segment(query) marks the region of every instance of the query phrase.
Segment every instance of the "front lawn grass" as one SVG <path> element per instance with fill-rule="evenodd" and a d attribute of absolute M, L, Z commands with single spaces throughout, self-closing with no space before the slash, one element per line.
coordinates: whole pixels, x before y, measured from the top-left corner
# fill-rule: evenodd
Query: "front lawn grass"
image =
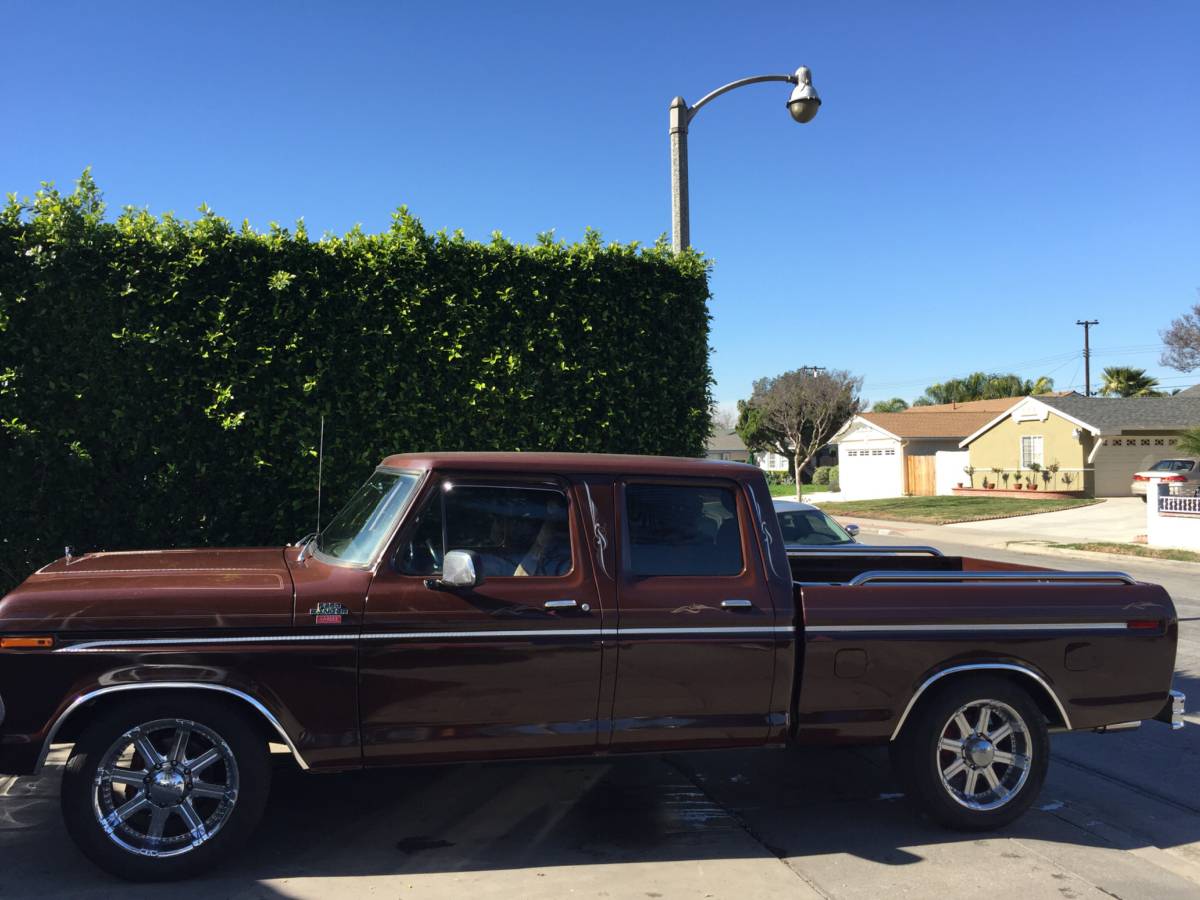
<path fill-rule="evenodd" d="M 773 484 L 769 485 L 770 491 L 772 497 L 795 497 L 795 485 Z M 828 485 L 807 484 L 802 484 L 802 494 L 819 493 L 831 490 Z"/>
<path fill-rule="evenodd" d="M 1028 500 L 1019 498 L 956 496 L 931 496 L 821 503 L 821 510 L 836 516 L 850 516 L 941 525 L 1027 515 L 1064 510 L 1099 503 L 1094 499 L 1064 499 Z"/>
<path fill-rule="evenodd" d="M 1085 543 L 1054 543 L 1048 545 L 1053 547 L 1098 552 L 1120 554 L 1139 557 L 1190 562 L 1200 562 L 1200 553 L 1182 549 L 1156 548 L 1138 544 L 1099 542 L 1089 542 Z"/>

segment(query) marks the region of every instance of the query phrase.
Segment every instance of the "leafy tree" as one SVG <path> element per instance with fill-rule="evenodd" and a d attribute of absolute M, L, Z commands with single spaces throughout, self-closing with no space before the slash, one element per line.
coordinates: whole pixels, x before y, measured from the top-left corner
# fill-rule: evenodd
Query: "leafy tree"
<path fill-rule="evenodd" d="M 1105 396 L 1130 397 L 1153 397 L 1162 396 L 1162 392 L 1157 389 L 1158 380 L 1146 374 L 1144 369 L 1120 366 L 1112 366 L 1104 369 L 1102 373 L 1103 381 L 1099 393 Z"/>
<path fill-rule="evenodd" d="M 1193 306 L 1192 311 L 1184 314 L 1172 322 L 1170 327 L 1160 333 L 1165 347 L 1160 359 L 1162 364 L 1187 373 L 1200 366 L 1200 302 Z"/>
<path fill-rule="evenodd" d="M 772 452 L 788 459 L 789 473 L 795 476 L 795 472 L 792 468 L 793 460 L 783 432 L 768 425 L 763 416 L 763 411 L 748 401 L 742 400 L 737 403 L 738 415 L 734 430 L 752 453 Z"/>
<path fill-rule="evenodd" d="M 1015 374 L 975 372 L 964 377 L 930 385 L 921 398 L 914 402 L 913 406 L 936 405 L 1050 393 L 1054 388 L 1054 380 L 1045 375 L 1035 379 L 1023 379 Z"/>
<path fill-rule="evenodd" d="M 878 401 L 872 406 L 871 411 L 877 413 L 888 413 L 903 412 L 909 408 L 909 404 L 903 398 L 895 397 L 888 400 Z"/>
<path fill-rule="evenodd" d="M 754 383 L 752 395 L 747 405 L 755 411 L 747 417 L 754 419 L 762 431 L 784 438 L 778 445 L 786 449 L 783 455 L 791 457 L 793 473 L 801 473 L 842 424 L 861 409 L 860 391 L 863 379 L 843 370 L 822 370 L 802 369 L 787 372 L 771 378 L 761 378 Z M 800 479 L 796 478 L 797 499 L 800 495 Z"/>
<path fill-rule="evenodd" d="M 1200 457 L 1200 426 L 1184 431 L 1177 443 L 1177 448 L 1181 453 L 1186 455 Z"/>

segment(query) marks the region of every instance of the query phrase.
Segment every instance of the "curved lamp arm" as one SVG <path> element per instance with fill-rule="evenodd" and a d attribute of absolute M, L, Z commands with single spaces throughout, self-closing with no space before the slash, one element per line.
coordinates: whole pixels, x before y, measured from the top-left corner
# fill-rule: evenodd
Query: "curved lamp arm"
<path fill-rule="evenodd" d="M 687 122 L 691 121 L 701 108 L 717 97 L 734 89 L 755 83 L 768 82 L 785 82 L 795 84 L 799 83 L 797 74 L 781 75 L 765 75 L 749 77 L 731 82 L 707 94 L 689 108 L 687 112 Z"/>

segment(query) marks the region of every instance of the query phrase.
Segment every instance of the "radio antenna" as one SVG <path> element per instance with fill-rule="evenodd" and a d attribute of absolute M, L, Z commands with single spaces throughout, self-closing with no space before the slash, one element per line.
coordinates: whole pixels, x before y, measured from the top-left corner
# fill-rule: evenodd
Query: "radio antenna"
<path fill-rule="evenodd" d="M 321 528 L 321 505 L 323 462 L 323 439 L 324 431 L 325 417 L 322 413 L 320 420 L 318 463 L 317 507 L 317 514 L 316 531 L 319 535 Z"/>

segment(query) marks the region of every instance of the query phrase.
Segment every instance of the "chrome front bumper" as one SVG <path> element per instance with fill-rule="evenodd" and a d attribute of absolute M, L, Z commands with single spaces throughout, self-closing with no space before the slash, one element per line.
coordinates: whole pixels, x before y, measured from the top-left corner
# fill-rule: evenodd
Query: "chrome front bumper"
<path fill-rule="evenodd" d="M 1160 713 L 1156 716 L 1156 720 L 1169 724 L 1173 730 L 1183 729 L 1184 723 L 1184 715 L 1186 698 L 1183 692 L 1171 689 L 1168 701 Z"/>

